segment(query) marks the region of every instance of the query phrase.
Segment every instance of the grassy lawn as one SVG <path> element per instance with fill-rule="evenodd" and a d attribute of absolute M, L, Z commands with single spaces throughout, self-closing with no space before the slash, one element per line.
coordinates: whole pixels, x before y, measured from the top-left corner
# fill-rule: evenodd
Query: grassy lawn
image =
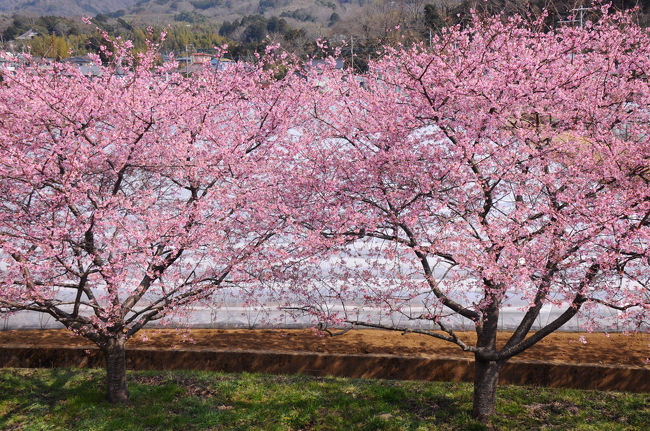
<path fill-rule="evenodd" d="M 126 406 L 113 406 L 104 401 L 103 370 L 83 369 L 0 369 L 0 429 L 51 430 L 143 430 L 147 429 L 276 430 L 474 430 L 472 429 L 645 430 L 650 422 L 650 394 L 635 394 L 508 386 L 499 389 L 498 416 L 488 428 L 471 420 L 471 384 L 375 380 L 203 372 L 128 372 L 131 403 Z"/>

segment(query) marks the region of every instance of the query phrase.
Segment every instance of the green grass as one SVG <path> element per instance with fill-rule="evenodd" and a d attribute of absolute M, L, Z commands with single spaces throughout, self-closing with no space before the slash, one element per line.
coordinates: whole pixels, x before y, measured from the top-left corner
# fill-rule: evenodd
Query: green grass
<path fill-rule="evenodd" d="M 482 429 L 527 430 L 535 429 L 580 430 L 646 430 L 650 422 L 650 394 L 634 394 L 509 386 L 500 388 L 498 395 L 497 415 L 487 427 L 471 420 L 471 384 L 375 380 L 203 372 L 128 372 L 131 402 L 125 406 L 113 406 L 104 401 L 103 371 L 83 369 L 0 369 L 0 429 L 49 430 L 126 430 L 169 429 L 188 430 L 206 429 L 215 430 L 478 430 Z"/>

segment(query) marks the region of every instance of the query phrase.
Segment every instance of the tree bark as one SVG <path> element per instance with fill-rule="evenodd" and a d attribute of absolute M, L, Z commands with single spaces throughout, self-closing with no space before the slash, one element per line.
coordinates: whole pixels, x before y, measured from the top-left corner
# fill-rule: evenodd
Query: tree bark
<path fill-rule="evenodd" d="M 473 402 L 473 417 L 481 422 L 485 422 L 495 413 L 496 392 L 501 362 L 490 360 L 478 352 L 475 355 L 475 368 Z M 481 323 L 477 328 L 477 347 L 485 350 L 485 353 L 497 353 L 496 342 L 498 327 L 499 310 L 497 299 L 493 296 L 488 298 L 490 302 L 489 306 L 484 310 Z M 490 283 L 485 283 L 490 287 L 494 286 Z"/>
<path fill-rule="evenodd" d="M 473 397 L 473 417 L 482 422 L 486 422 L 495 412 L 496 392 L 498 383 L 499 373 L 502 363 L 495 361 L 488 361 L 479 359 L 477 354 L 475 360 L 474 390 Z"/>
<path fill-rule="evenodd" d="M 126 371 L 125 348 L 126 341 L 124 337 L 109 338 L 101 347 L 104 353 L 106 361 L 107 383 L 107 398 L 110 403 L 126 403 L 129 397 L 126 379 Z"/>

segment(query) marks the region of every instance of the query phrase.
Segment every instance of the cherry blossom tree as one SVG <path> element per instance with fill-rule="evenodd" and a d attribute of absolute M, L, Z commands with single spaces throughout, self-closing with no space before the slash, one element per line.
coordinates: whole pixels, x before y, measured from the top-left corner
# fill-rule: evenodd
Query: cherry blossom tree
<path fill-rule="evenodd" d="M 103 53 L 112 63 L 103 66 L 97 57 L 98 76 L 86 77 L 75 67 L 57 63 L 48 68 L 37 65 L 2 74 L 0 94 L 0 308 L 5 311 L 26 310 L 47 313 L 71 331 L 96 343 L 106 357 L 108 400 L 122 403 L 128 399 L 125 369 L 125 342 L 148 323 L 179 312 L 223 287 L 249 283 L 256 270 L 274 258 L 274 236 L 285 227 L 285 219 L 274 204 L 275 167 L 274 144 L 285 139 L 300 82 L 292 86 L 274 76 L 273 55 L 263 56 L 257 64 L 235 64 L 224 73 L 207 68 L 187 78 L 175 73 L 174 64 L 158 66 L 157 46 L 150 42 L 148 52 L 133 54 L 130 42 L 118 41 Z"/>
<path fill-rule="evenodd" d="M 566 26 L 544 32 L 540 20 L 476 16 L 470 26 L 445 29 L 429 48 L 421 45 L 388 49 L 386 56 L 372 63 L 364 79 L 334 70 L 322 70 L 312 78 L 311 125 L 301 130 L 304 140 L 293 168 L 297 176 L 285 198 L 287 207 L 314 209 L 293 214 L 302 236 L 335 252 L 327 264 L 304 265 L 291 289 L 303 299 L 299 309 L 312 312 L 323 325 L 373 327 L 420 333 L 457 344 L 462 350 L 475 354 L 474 417 L 484 420 L 494 413 L 499 371 L 506 361 L 534 345 L 580 313 L 587 331 L 598 325 L 597 311 L 605 307 L 615 310 L 620 326 L 646 330 L 650 308 L 649 274 L 650 206 L 650 34 L 625 15 L 604 13 L 603 19 L 580 28 Z M 521 319 L 505 343 L 496 343 L 501 310 L 518 301 Z M 564 311 L 533 332 L 543 307 L 551 305 Z M 458 322 L 468 322 L 476 331 L 475 339 L 463 338 L 453 328 Z M 401 317 L 404 324 L 367 315 L 367 307 L 383 309 L 387 315 Z"/>

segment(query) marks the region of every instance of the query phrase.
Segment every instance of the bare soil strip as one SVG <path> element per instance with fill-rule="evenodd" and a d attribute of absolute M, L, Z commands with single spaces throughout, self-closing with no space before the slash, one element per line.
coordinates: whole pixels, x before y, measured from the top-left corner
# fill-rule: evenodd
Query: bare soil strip
<path fill-rule="evenodd" d="M 464 352 L 453 344 L 424 335 L 377 330 L 355 330 L 336 337 L 325 336 L 309 329 L 256 329 L 252 330 L 196 329 L 187 330 L 169 329 L 147 329 L 137 334 L 126 346 L 134 348 L 193 349 L 207 349 L 299 351 L 348 354 L 387 354 L 405 356 L 452 356 L 472 358 L 472 354 Z M 625 365 L 639 367 L 650 367 L 650 334 L 639 334 L 627 335 L 620 333 L 605 334 L 601 333 L 574 333 L 558 332 L 550 335 L 532 348 L 517 356 L 515 360 L 526 360 Z M 0 332 L 0 345 L 53 346 L 93 346 L 90 342 L 65 330 L 13 330 Z M 473 343 L 475 332 L 459 332 L 459 338 Z M 505 331 L 499 335 L 499 343 L 504 344 L 510 334 Z M 585 337 L 586 345 L 579 340 L 581 336 Z"/>
<path fill-rule="evenodd" d="M 234 372 L 296 373 L 353 377 L 431 380 L 471 381 L 473 374 L 473 357 L 453 345 L 423 335 L 371 330 L 351 331 L 339 337 L 327 337 L 310 330 L 231 330 L 197 329 L 189 330 L 154 329 L 145 331 L 127 344 L 127 366 L 132 369 L 204 369 Z M 501 384 L 519 384 L 642 392 L 650 392 L 650 335 L 556 333 L 548 337 L 539 344 L 506 364 L 501 374 Z M 71 366 L 100 367 L 104 364 L 100 352 L 82 338 L 73 336 L 63 330 L 0 331 L 0 366 L 35 367 Z M 461 333 L 464 339 L 471 341 L 473 333 Z M 508 333 L 500 335 L 500 342 L 505 342 Z M 586 345 L 579 340 L 581 336 L 585 337 Z"/>

